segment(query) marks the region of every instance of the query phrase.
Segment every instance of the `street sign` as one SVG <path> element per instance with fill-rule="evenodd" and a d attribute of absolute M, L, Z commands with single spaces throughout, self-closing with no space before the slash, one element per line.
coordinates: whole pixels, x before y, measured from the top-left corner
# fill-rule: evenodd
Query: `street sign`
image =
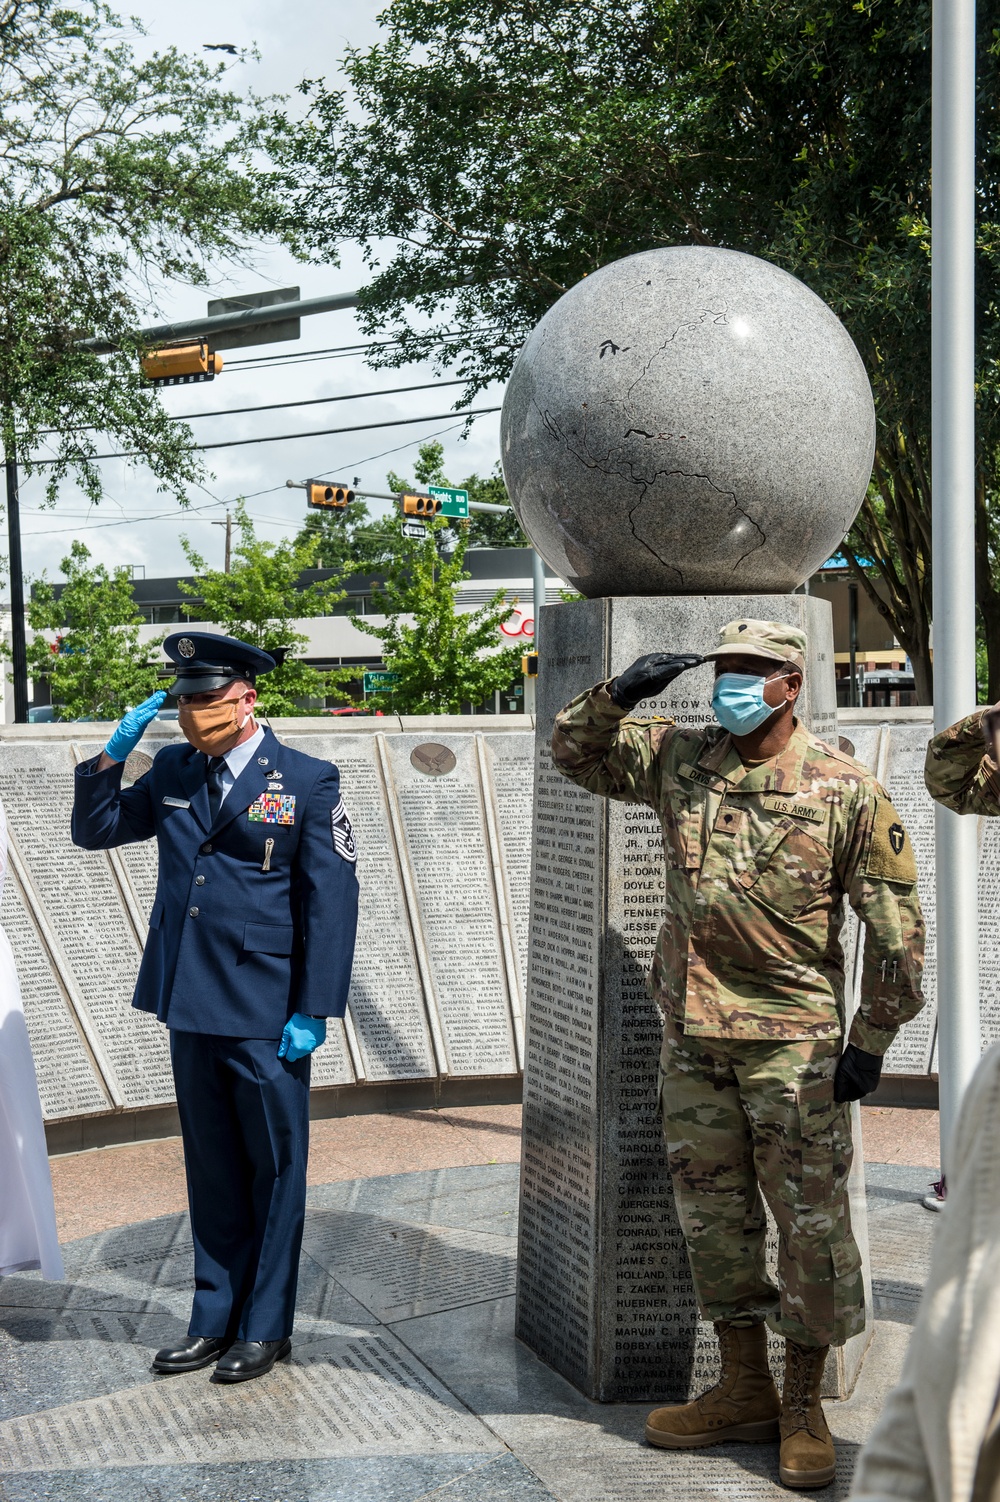
<path fill-rule="evenodd" d="M 363 691 L 366 696 L 370 693 L 389 691 L 398 680 L 399 674 L 383 670 L 374 671 L 365 671 L 363 675 Z"/>
<path fill-rule="evenodd" d="M 407 521 L 402 524 L 402 536 L 418 540 L 425 538 L 427 534 L 427 529 L 425 525 L 418 521 Z"/>
<path fill-rule="evenodd" d="M 456 518 L 469 518 L 469 493 L 466 489 L 428 485 L 428 494 L 442 502 L 439 515 Z"/>
<path fill-rule="evenodd" d="M 254 325 L 210 335 L 209 339 L 212 349 L 233 349 L 300 338 L 300 318 L 290 318 L 278 322 Z M 208 317 L 251 310 L 300 300 L 300 290 L 297 286 L 261 292 L 235 295 L 207 302 Z"/>

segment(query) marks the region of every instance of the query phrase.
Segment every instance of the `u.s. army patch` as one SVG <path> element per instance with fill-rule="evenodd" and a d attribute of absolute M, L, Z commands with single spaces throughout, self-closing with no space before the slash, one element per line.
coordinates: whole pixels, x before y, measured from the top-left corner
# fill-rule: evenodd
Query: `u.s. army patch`
<path fill-rule="evenodd" d="M 351 824 L 342 798 L 331 812 L 331 824 L 334 849 L 341 858 L 352 864 L 357 861 L 357 848 Z"/>
<path fill-rule="evenodd" d="M 875 815 L 869 838 L 869 847 L 863 874 L 875 878 L 910 884 L 917 880 L 916 866 L 911 844 L 897 813 L 889 799 L 883 796 L 877 798 Z"/>
<path fill-rule="evenodd" d="M 248 809 L 248 821 L 278 824 L 288 826 L 294 824 L 295 808 L 295 795 L 272 792 L 263 792 Z"/>

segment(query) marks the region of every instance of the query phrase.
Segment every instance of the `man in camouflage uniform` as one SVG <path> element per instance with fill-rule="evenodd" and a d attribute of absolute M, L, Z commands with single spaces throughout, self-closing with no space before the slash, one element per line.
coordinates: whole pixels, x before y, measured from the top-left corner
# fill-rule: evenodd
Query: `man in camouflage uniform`
<path fill-rule="evenodd" d="M 733 727 L 696 730 L 631 718 L 629 711 L 703 658 L 656 653 L 580 696 L 555 718 L 553 762 L 570 779 L 597 794 L 654 808 L 665 836 L 665 912 L 649 983 L 666 1019 L 661 1066 L 663 1118 L 674 1191 L 701 1309 L 714 1322 L 722 1354 L 721 1380 L 693 1403 L 655 1410 L 646 1423 L 647 1440 L 663 1447 L 692 1447 L 728 1439 L 781 1440 L 780 1476 L 788 1486 L 816 1487 L 833 1479 L 836 1457 L 818 1397 L 826 1353 L 865 1325 L 860 1256 L 852 1233 L 846 1189 L 852 1155 L 849 1104 L 877 1086 L 883 1057 L 899 1026 L 920 1011 L 923 931 L 911 845 L 885 791 L 859 762 L 810 735 L 793 714 L 803 680 L 806 639 L 800 631 L 778 623 L 743 619 L 722 628 L 716 661 L 715 713 Z M 844 964 L 840 941 L 845 893 L 866 928 L 861 994 L 845 1050 Z M 765 1321 L 786 1339 L 785 1385 L 780 1400 L 767 1364 Z M 779 1232 L 778 1289 L 766 1274 L 764 1195 Z"/>

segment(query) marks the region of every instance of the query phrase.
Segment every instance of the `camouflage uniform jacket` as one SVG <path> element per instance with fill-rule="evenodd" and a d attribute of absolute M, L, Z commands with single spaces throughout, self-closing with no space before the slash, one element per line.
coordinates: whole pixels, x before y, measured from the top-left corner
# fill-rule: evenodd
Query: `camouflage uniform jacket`
<path fill-rule="evenodd" d="M 552 746 L 554 763 L 563 774 L 597 795 L 648 805 L 658 814 L 664 838 L 666 915 L 657 941 L 649 983 L 653 998 L 691 1034 L 729 1038 L 799 1039 L 841 1036 L 844 1029 L 844 962 L 840 941 L 845 893 L 866 928 L 861 994 L 848 1038 L 863 1050 L 883 1055 L 899 1026 L 920 1012 L 924 927 L 916 891 L 916 870 L 910 842 L 885 791 L 862 765 L 810 735 L 798 721 L 783 753 L 752 769 L 745 768 L 728 733 L 718 727 L 697 730 L 627 717 L 602 684 L 577 698 L 556 717 Z"/>
<path fill-rule="evenodd" d="M 959 814 L 976 814 L 989 817 L 1000 815 L 1000 770 L 986 747 L 983 722 L 987 710 L 979 710 L 931 738 L 926 756 L 924 777 L 927 790 L 936 801 Z"/>

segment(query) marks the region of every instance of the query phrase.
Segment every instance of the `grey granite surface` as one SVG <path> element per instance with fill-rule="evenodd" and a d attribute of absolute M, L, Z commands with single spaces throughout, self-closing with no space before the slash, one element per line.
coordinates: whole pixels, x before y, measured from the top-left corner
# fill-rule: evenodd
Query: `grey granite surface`
<path fill-rule="evenodd" d="M 645 1405 L 591 1403 L 514 1337 L 514 1297 L 456 1279 L 442 1287 L 436 1259 L 475 1248 L 486 1267 L 511 1247 L 517 1209 L 516 1169 L 510 1164 L 419 1172 L 312 1189 L 306 1234 L 327 1247 L 327 1217 L 341 1217 L 339 1257 L 323 1268 L 309 1252 L 303 1255 L 303 1290 L 292 1359 L 260 1381 L 229 1389 L 211 1383 L 208 1370 L 176 1378 L 156 1378 L 149 1369 L 150 1351 L 185 1328 L 190 1272 L 184 1217 L 172 1216 L 87 1238 L 66 1248 L 71 1281 L 59 1286 L 28 1273 L 0 1280 L 0 1502 L 402 1502 L 738 1502 L 787 1496 L 775 1479 L 776 1454 L 771 1446 L 723 1446 L 701 1453 L 667 1454 L 641 1443 Z M 937 1219 L 918 1204 L 930 1170 L 868 1167 L 876 1288 L 921 1283 Z M 902 1359 L 908 1327 L 887 1303 L 856 1390 L 848 1401 L 826 1405 L 839 1448 L 838 1480 L 825 1496 L 844 1499 L 856 1456 Z M 382 1276 L 368 1266 L 364 1306 L 343 1284 L 368 1259 L 385 1262 Z M 401 1277 L 423 1292 L 400 1316 L 397 1295 Z M 378 1233 L 402 1240 L 394 1262 Z M 379 1321 L 373 1307 L 395 1316 Z"/>
<path fill-rule="evenodd" d="M 740 252 L 706 247 L 673 247 L 646 251 L 606 265 L 565 292 L 530 334 L 510 375 L 501 418 L 501 450 L 505 479 L 521 524 L 550 568 L 586 596 L 766 592 L 793 590 L 837 550 L 864 497 L 874 455 L 875 417 L 870 387 L 859 353 L 834 313 L 800 282 L 774 265 Z"/>
<path fill-rule="evenodd" d="M 551 730 L 558 709 L 651 650 L 703 652 L 716 645 L 724 623 L 749 616 L 788 622 L 807 633 L 808 649 L 800 716 L 807 727 L 828 740 L 837 733 L 830 604 L 810 595 L 775 595 L 588 599 L 543 608 L 539 651 L 547 669 L 538 683 L 532 881 L 533 900 L 529 946 L 523 1129 L 524 1137 L 517 1330 L 520 1337 L 590 1397 L 605 1401 L 679 1401 L 700 1390 L 715 1363 L 715 1336 L 699 1317 L 661 1136 L 658 1068 L 663 1023 L 645 983 L 664 916 L 663 838 L 658 815 L 648 806 L 597 797 L 564 777 L 551 762 Z M 693 729 L 711 723 L 712 667 L 706 663 L 684 674 L 637 711 L 642 716 L 662 715 Z M 865 1342 L 856 1335 L 827 1365 L 825 1392 L 842 1395 L 852 1387 Z M 862 1257 L 866 1250 L 863 1176 L 857 1160 L 850 1183 L 852 1221 Z"/>

